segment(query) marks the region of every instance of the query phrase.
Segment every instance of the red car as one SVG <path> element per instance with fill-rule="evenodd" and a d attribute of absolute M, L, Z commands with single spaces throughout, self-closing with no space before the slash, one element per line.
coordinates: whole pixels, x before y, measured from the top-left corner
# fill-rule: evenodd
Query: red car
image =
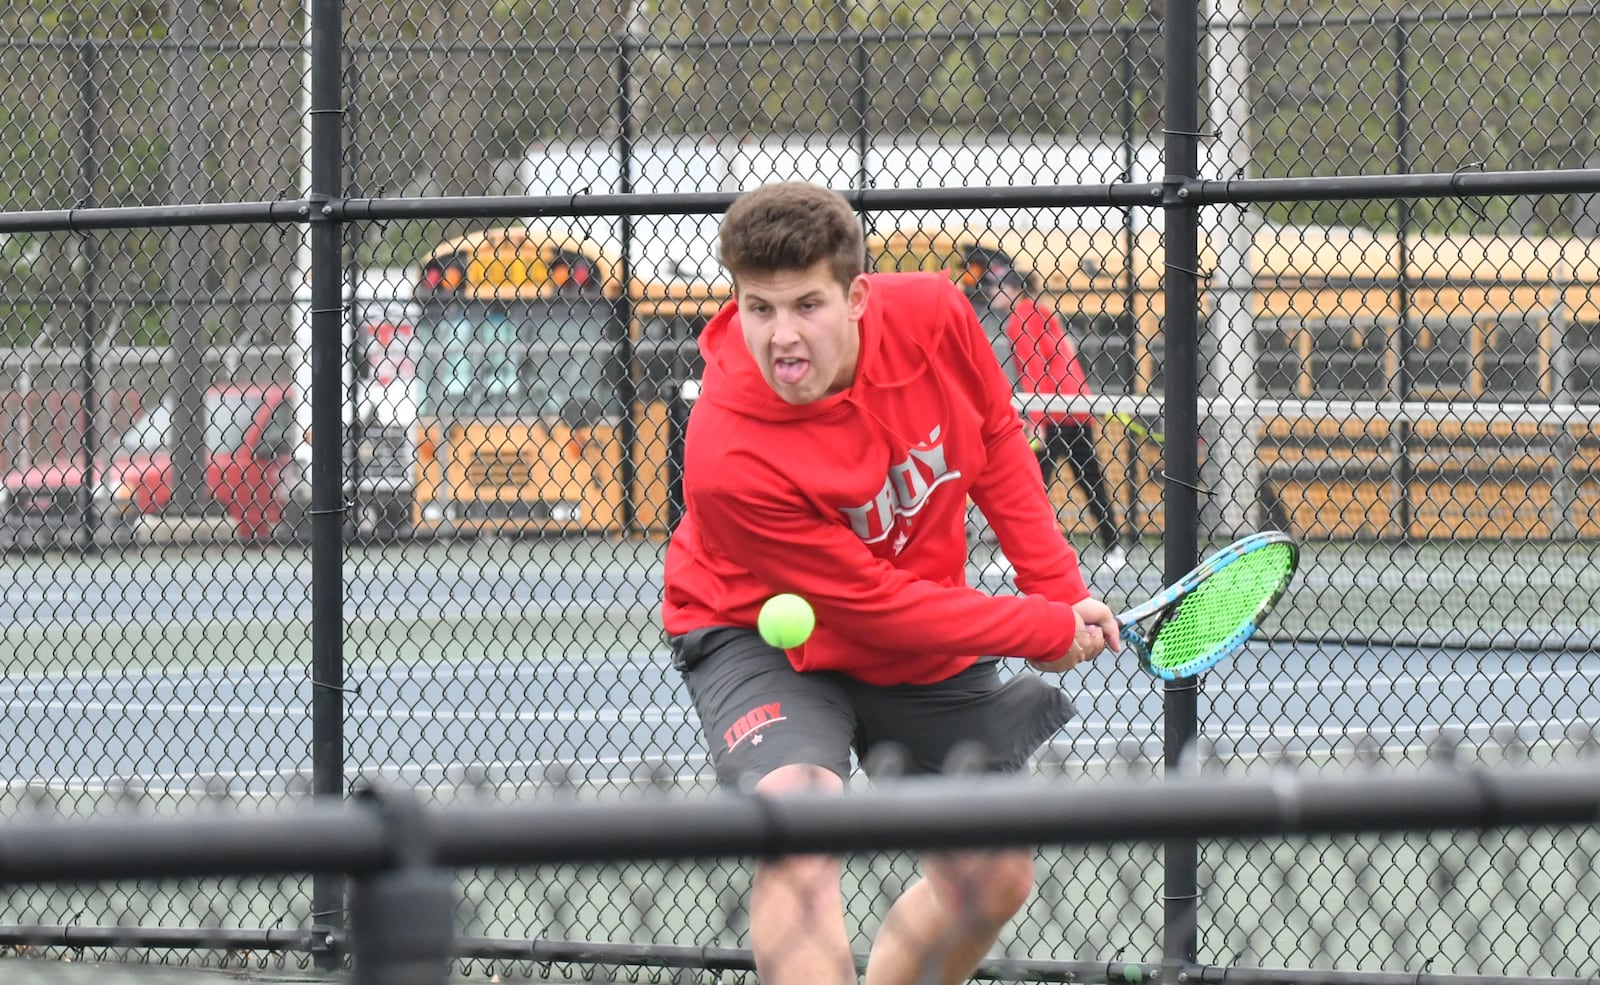
<path fill-rule="evenodd" d="M 86 490 L 82 461 L 69 459 L 5 474 L 0 480 L 0 547 L 64 547 L 91 543 L 104 545 L 134 542 L 142 518 L 161 514 L 173 501 L 171 446 L 175 399 L 170 397 L 132 423 L 95 471 L 92 487 Z M 208 498 L 232 520 L 239 537 L 250 540 L 270 539 L 284 520 L 290 492 L 285 485 L 293 474 L 294 413 L 287 386 L 271 385 L 214 385 L 204 395 L 205 447 L 205 485 Z"/>

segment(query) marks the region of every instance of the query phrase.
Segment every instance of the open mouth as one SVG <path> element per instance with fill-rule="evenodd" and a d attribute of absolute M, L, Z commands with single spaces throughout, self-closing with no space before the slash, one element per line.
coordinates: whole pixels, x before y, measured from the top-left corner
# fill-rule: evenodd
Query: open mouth
<path fill-rule="evenodd" d="M 782 384 L 791 385 L 798 383 L 805 376 L 810 364 L 808 360 L 796 358 L 778 358 L 774 364 L 774 375 L 776 380 Z"/>

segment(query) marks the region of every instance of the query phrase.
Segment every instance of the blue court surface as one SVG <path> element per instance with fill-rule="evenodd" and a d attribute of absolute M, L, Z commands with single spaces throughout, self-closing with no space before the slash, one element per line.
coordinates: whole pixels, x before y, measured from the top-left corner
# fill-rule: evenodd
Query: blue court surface
<path fill-rule="evenodd" d="M 680 682 L 668 665 L 655 613 L 660 591 L 660 545 L 576 542 L 421 545 L 351 555 L 345 585 L 345 739 L 351 776 L 379 774 L 432 787 L 472 784 L 514 793 L 551 784 L 687 781 L 703 776 L 705 752 Z M 309 566 L 303 552 L 231 550 L 92 559 L 65 554 L 7 558 L 0 573 L 9 657 L 0 680 L 0 766 L 12 794 L 64 798 L 105 793 L 166 798 L 279 795 L 308 789 L 311 716 Z M 1600 663 L 1594 659 L 1596 566 L 1569 550 L 1555 566 L 1536 548 L 1448 548 L 1406 561 L 1384 547 L 1345 544 L 1307 550 L 1307 562 L 1260 643 L 1204 679 L 1200 725 L 1208 747 L 1224 755 L 1340 755 L 1360 746 L 1409 753 L 1444 735 L 1475 742 L 1515 739 L 1532 750 L 1585 741 L 1600 721 Z M 1160 752 L 1162 696 L 1160 685 L 1109 656 L 1063 678 L 1080 711 L 1041 758 L 1066 770 Z M 1098 592 L 1118 607 L 1153 593 L 1161 581 L 1159 544 L 1137 549 L 1128 568 L 1111 575 L 1084 559 Z M 1008 586 L 982 570 L 975 557 L 974 579 L 999 592 Z"/>
<path fill-rule="evenodd" d="M 440 799 L 613 792 L 646 784 L 705 789 L 705 748 L 657 625 L 661 544 L 576 541 L 425 544 L 348 551 L 341 691 L 348 780 L 375 775 L 417 785 Z M 0 810 L 83 816 L 129 806 L 164 814 L 214 803 L 271 805 L 311 789 L 310 567 L 303 550 L 172 550 L 97 558 L 52 554 L 0 559 L 0 623 L 6 663 L 0 678 Z M 1203 745 L 1231 768 L 1288 762 L 1319 770 L 1372 758 L 1416 761 L 1449 744 L 1461 758 L 1551 758 L 1593 750 L 1600 708 L 1598 544 L 1305 544 L 1302 570 L 1255 645 L 1203 678 L 1197 700 Z M 1592 893 L 1568 886 L 1565 916 L 1519 905 L 1521 887 L 1591 850 L 1557 835 L 1512 835 L 1449 855 L 1462 870 L 1442 881 L 1434 842 L 1362 843 L 1366 868 L 1352 875 L 1346 845 L 1213 846 L 1203 878 L 1234 888 L 1211 902 L 1216 954 L 1286 955 L 1290 965 L 1338 966 L 1352 947 L 1394 967 L 1482 967 L 1484 948 L 1503 966 L 1572 974 L 1571 955 L 1545 953 L 1565 940 L 1593 940 Z M 688 942 L 743 939 L 737 864 L 660 864 L 461 873 L 463 933 L 502 938 Z M 1012 946 L 1030 957 L 1109 955 L 1158 939 L 1159 847 L 1123 845 L 1041 852 L 1042 882 Z M 20 887 L 12 898 L 15 922 L 148 925 L 261 927 L 309 921 L 305 880 L 183 885 L 174 889 L 104 885 L 85 895 Z M 1160 771 L 1164 689 L 1125 660 L 1107 656 L 1062 678 L 1079 711 L 1037 758 L 1042 775 L 1146 775 Z M 1162 584 L 1161 546 L 1153 541 L 1132 549 L 1128 566 L 1112 573 L 1089 548 L 1084 559 L 1096 591 L 1117 609 L 1145 599 Z M 847 866 L 850 917 L 864 928 L 909 875 L 903 859 L 874 857 Z M 98 968 L 93 981 L 295 980 L 293 967 L 217 970 Z M 1370 875 L 1390 902 L 1344 913 L 1351 939 L 1330 935 L 1326 903 L 1351 892 L 1343 880 Z M 82 966 L 2 959 L 5 981 L 86 982 Z M 1400 914 L 1430 913 L 1438 947 L 1385 929 Z M 988 590 L 1010 591 L 979 546 L 970 572 Z M 1490 940 L 1470 928 L 1502 927 Z"/>

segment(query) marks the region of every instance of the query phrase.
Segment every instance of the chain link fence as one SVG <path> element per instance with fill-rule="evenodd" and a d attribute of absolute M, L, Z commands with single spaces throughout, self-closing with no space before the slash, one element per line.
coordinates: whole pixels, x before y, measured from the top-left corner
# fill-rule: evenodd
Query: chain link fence
<path fill-rule="evenodd" d="M 731 292 L 714 250 L 717 215 L 739 189 L 797 177 L 846 190 L 860 208 L 874 270 L 943 269 L 964 286 L 1008 369 L 1062 522 L 1096 591 L 1116 608 L 1142 600 L 1212 546 L 1259 526 L 1290 530 L 1303 544 L 1303 571 L 1262 642 L 1187 694 L 1157 687 L 1108 658 L 1071 678 L 1081 712 L 1039 757 L 1038 775 L 1110 778 L 1161 772 L 1195 744 L 1222 763 L 1411 761 L 1448 749 L 1542 761 L 1596 744 L 1600 518 L 1600 172 L 1595 165 L 1600 10 L 1522 5 L 1210 5 L 634 3 L 574 11 L 543 3 L 78 4 L 25 0 L 2 11 L 0 163 L 0 579 L 4 584 L 3 808 L 79 819 L 114 812 L 262 811 L 375 776 L 408 783 L 441 802 L 611 796 L 645 787 L 696 793 L 710 786 L 702 738 L 663 646 L 657 613 L 665 538 L 680 515 L 680 446 L 699 371 L 695 335 Z M 1199 960 L 1211 965 L 1582 978 L 1598 967 L 1593 829 L 1453 847 L 1421 834 L 1298 845 L 1130 846 L 1041 851 L 1038 890 L 1007 940 L 1007 958 L 1159 961 L 1171 898 L 1197 898 Z M 741 862 L 654 860 L 589 870 L 462 869 L 458 931 L 483 942 L 584 941 L 656 950 L 748 946 Z M 254 879 L 8 888 L 0 924 L 114 926 L 154 948 L 163 930 L 224 927 L 283 934 L 344 924 L 338 880 L 274 874 Z M 915 873 L 910 855 L 852 858 L 848 910 L 864 929 Z M 987 590 L 1013 591 L 1005 557 L 974 515 L 969 578 Z M 1008 269 L 1061 336 L 1043 349 L 996 286 Z"/>
<path fill-rule="evenodd" d="M 804 795 L 767 802 L 731 794 L 691 799 L 637 793 L 604 801 L 425 805 L 408 793 L 382 788 L 362 790 L 358 803 L 297 804 L 258 817 L 229 812 L 184 818 L 22 819 L 7 823 L 0 861 L 8 883 L 28 885 L 54 880 L 337 872 L 350 878 L 350 930 L 300 928 L 263 934 L 218 926 L 168 929 L 73 925 L 0 927 L 11 944 L 7 976 L 24 982 L 137 981 L 158 985 L 209 980 L 351 981 L 360 985 L 439 985 L 449 980 L 677 981 L 700 969 L 739 982 L 753 969 L 749 950 L 712 944 L 646 945 L 544 938 L 521 941 L 464 936 L 452 928 L 451 908 L 470 904 L 449 870 L 518 863 L 574 886 L 607 880 L 629 861 L 743 860 L 830 851 L 854 858 L 905 848 L 989 849 L 1046 844 L 1052 853 L 1100 855 L 1203 833 L 1221 855 L 1266 855 L 1282 860 L 1330 849 L 1351 852 L 1352 898 L 1373 911 L 1341 914 L 1315 935 L 1321 943 L 1451 894 L 1478 875 L 1459 860 L 1485 850 L 1503 859 L 1594 829 L 1600 802 L 1595 765 L 1482 765 L 1452 758 L 1417 767 L 1362 764 L 1332 776 L 1230 768 L 1208 758 L 1156 784 L 1139 775 L 1090 784 L 1005 778 L 952 777 L 889 785 L 845 799 Z M 1181 962 L 1024 956 L 990 955 L 976 971 L 981 979 L 1141 983 L 1239 978 L 1249 981 L 1326 980 L 1349 972 L 1301 973 Z M 1217 884 L 1240 907 L 1292 900 L 1305 891 L 1296 865 L 1255 866 L 1254 882 Z M 1414 899 L 1385 898 L 1372 860 L 1409 854 L 1404 840 L 1416 835 L 1430 850 L 1404 862 L 1426 868 L 1428 888 Z M 1431 958 L 1416 972 L 1367 973 L 1360 979 L 1380 985 L 1510 982 L 1581 985 L 1581 976 L 1522 978 L 1433 970 Z M 928 937 L 930 929 L 896 908 L 877 926 L 877 944 Z M 1544 939 L 1581 937 L 1588 913 L 1544 907 Z M 1506 936 L 1504 928 L 1477 923 L 1454 929 L 1481 957 Z M 1554 888 L 1572 900 L 1595 880 L 1592 855 Z M 1405 919 L 1416 943 L 1424 945 L 1443 922 Z M 961 912 L 981 907 L 980 882 L 959 889 Z M 992 806 L 998 819 L 975 826 L 968 805 L 976 800 Z M 877 947 L 848 957 L 858 967 L 877 967 Z M 1229 934 L 1231 946 L 1249 946 L 1248 933 Z M 309 969 L 315 955 L 334 959 L 318 972 Z M 799 946 L 775 960 L 805 960 Z"/>

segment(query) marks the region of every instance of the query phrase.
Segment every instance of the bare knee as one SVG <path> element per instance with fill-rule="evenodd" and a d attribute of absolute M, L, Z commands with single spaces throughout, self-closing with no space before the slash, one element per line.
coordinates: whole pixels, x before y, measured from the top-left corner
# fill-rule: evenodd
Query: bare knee
<path fill-rule="evenodd" d="M 824 855 L 792 855 L 757 860 L 754 875 L 756 892 L 762 901 L 785 900 L 790 904 L 823 904 L 839 896 L 842 864 L 836 857 Z M 806 764 L 794 764 L 774 770 L 755 784 L 754 791 L 758 796 L 775 797 L 814 793 L 838 793 L 844 790 L 844 782 L 837 774 L 823 767 Z"/>
<path fill-rule="evenodd" d="M 786 898 L 794 902 L 816 903 L 829 901 L 841 894 L 842 863 L 836 857 L 823 855 L 793 855 L 777 858 L 758 860 L 754 868 L 754 884 L 757 892 L 765 899 Z"/>
<path fill-rule="evenodd" d="M 754 793 L 763 796 L 779 796 L 810 793 L 838 793 L 844 790 L 844 781 L 839 775 L 824 767 L 811 764 L 790 764 L 776 769 L 762 777 L 754 786 Z"/>
<path fill-rule="evenodd" d="M 1014 917 L 1026 904 L 1034 889 L 1034 853 L 1020 850 L 948 855 L 928 860 L 925 867 L 927 877 L 944 906 L 976 926 L 997 927 Z"/>

